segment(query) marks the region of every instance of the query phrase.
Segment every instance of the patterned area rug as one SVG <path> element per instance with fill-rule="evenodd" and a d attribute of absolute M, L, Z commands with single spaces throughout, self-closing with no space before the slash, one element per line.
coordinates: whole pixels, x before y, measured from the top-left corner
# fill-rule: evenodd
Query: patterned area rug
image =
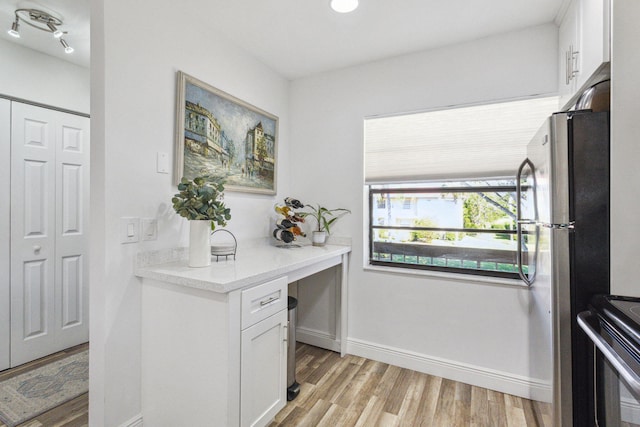
<path fill-rule="evenodd" d="M 36 369 L 0 382 L 0 419 L 10 427 L 14 426 L 39 415 L 50 409 L 74 398 L 88 391 L 88 378 L 89 366 L 88 349 Z"/>

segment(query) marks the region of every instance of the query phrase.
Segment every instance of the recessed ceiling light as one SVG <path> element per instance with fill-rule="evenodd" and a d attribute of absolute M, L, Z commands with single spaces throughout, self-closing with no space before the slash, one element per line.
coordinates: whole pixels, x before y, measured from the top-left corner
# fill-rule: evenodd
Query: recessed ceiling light
<path fill-rule="evenodd" d="M 358 7 L 358 0 L 331 0 L 331 8 L 335 11 L 341 13 L 346 13 L 351 12 Z"/>

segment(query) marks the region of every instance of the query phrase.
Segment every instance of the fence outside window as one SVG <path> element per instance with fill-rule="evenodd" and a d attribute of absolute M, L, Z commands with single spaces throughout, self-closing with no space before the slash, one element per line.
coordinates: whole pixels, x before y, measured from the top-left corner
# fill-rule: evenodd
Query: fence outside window
<path fill-rule="evenodd" d="M 507 180 L 448 182 L 408 185 L 369 185 L 369 264 L 416 269 L 423 269 L 508 278 L 517 278 L 517 245 L 515 221 L 516 215 L 515 207 L 516 199 L 515 181 Z M 522 243 L 525 248 L 531 236 L 525 235 Z M 526 257 L 524 261 L 526 271 Z"/>

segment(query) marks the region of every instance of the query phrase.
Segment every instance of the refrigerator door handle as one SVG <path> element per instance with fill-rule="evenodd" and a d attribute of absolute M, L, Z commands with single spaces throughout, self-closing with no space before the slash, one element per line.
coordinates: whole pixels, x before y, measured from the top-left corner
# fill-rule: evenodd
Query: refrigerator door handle
<path fill-rule="evenodd" d="M 518 170 L 516 178 L 516 225 L 517 247 L 517 259 L 516 259 L 519 277 L 530 287 L 535 280 L 535 267 L 530 277 L 524 273 L 523 266 L 523 238 L 522 225 L 536 225 L 536 239 L 535 241 L 536 249 L 534 253 L 534 266 L 536 261 L 538 248 L 538 224 L 537 220 L 538 216 L 536 188 L 536 183 L 534 164 L 527 158 L 521 164 Z M 525 166 L 529 166 L 533 174 L 533 198 L 535 219 L 522 219 L 522 213 L 521 202 L 522 188 L 521 179 Z"/>
<path fill-rule="evenodd" d="M 568 230 L 573 230 L 575 227 L 575 221 L 571 221 L 567 223 L 550 224 L 552 223 L 538 223 L 540 226 L 551 229 Z"/>

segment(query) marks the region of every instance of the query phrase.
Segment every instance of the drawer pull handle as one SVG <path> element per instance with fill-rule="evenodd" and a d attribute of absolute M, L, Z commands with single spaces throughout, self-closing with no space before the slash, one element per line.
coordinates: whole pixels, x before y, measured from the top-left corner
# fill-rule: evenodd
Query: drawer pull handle
<path fill-rule="evenodd" d="M 269 304 L 277 300 L 279 298 L 277 297 L 272 297 L 268 299 L 260 302 L 260 306 L 264 306 Z"/>

